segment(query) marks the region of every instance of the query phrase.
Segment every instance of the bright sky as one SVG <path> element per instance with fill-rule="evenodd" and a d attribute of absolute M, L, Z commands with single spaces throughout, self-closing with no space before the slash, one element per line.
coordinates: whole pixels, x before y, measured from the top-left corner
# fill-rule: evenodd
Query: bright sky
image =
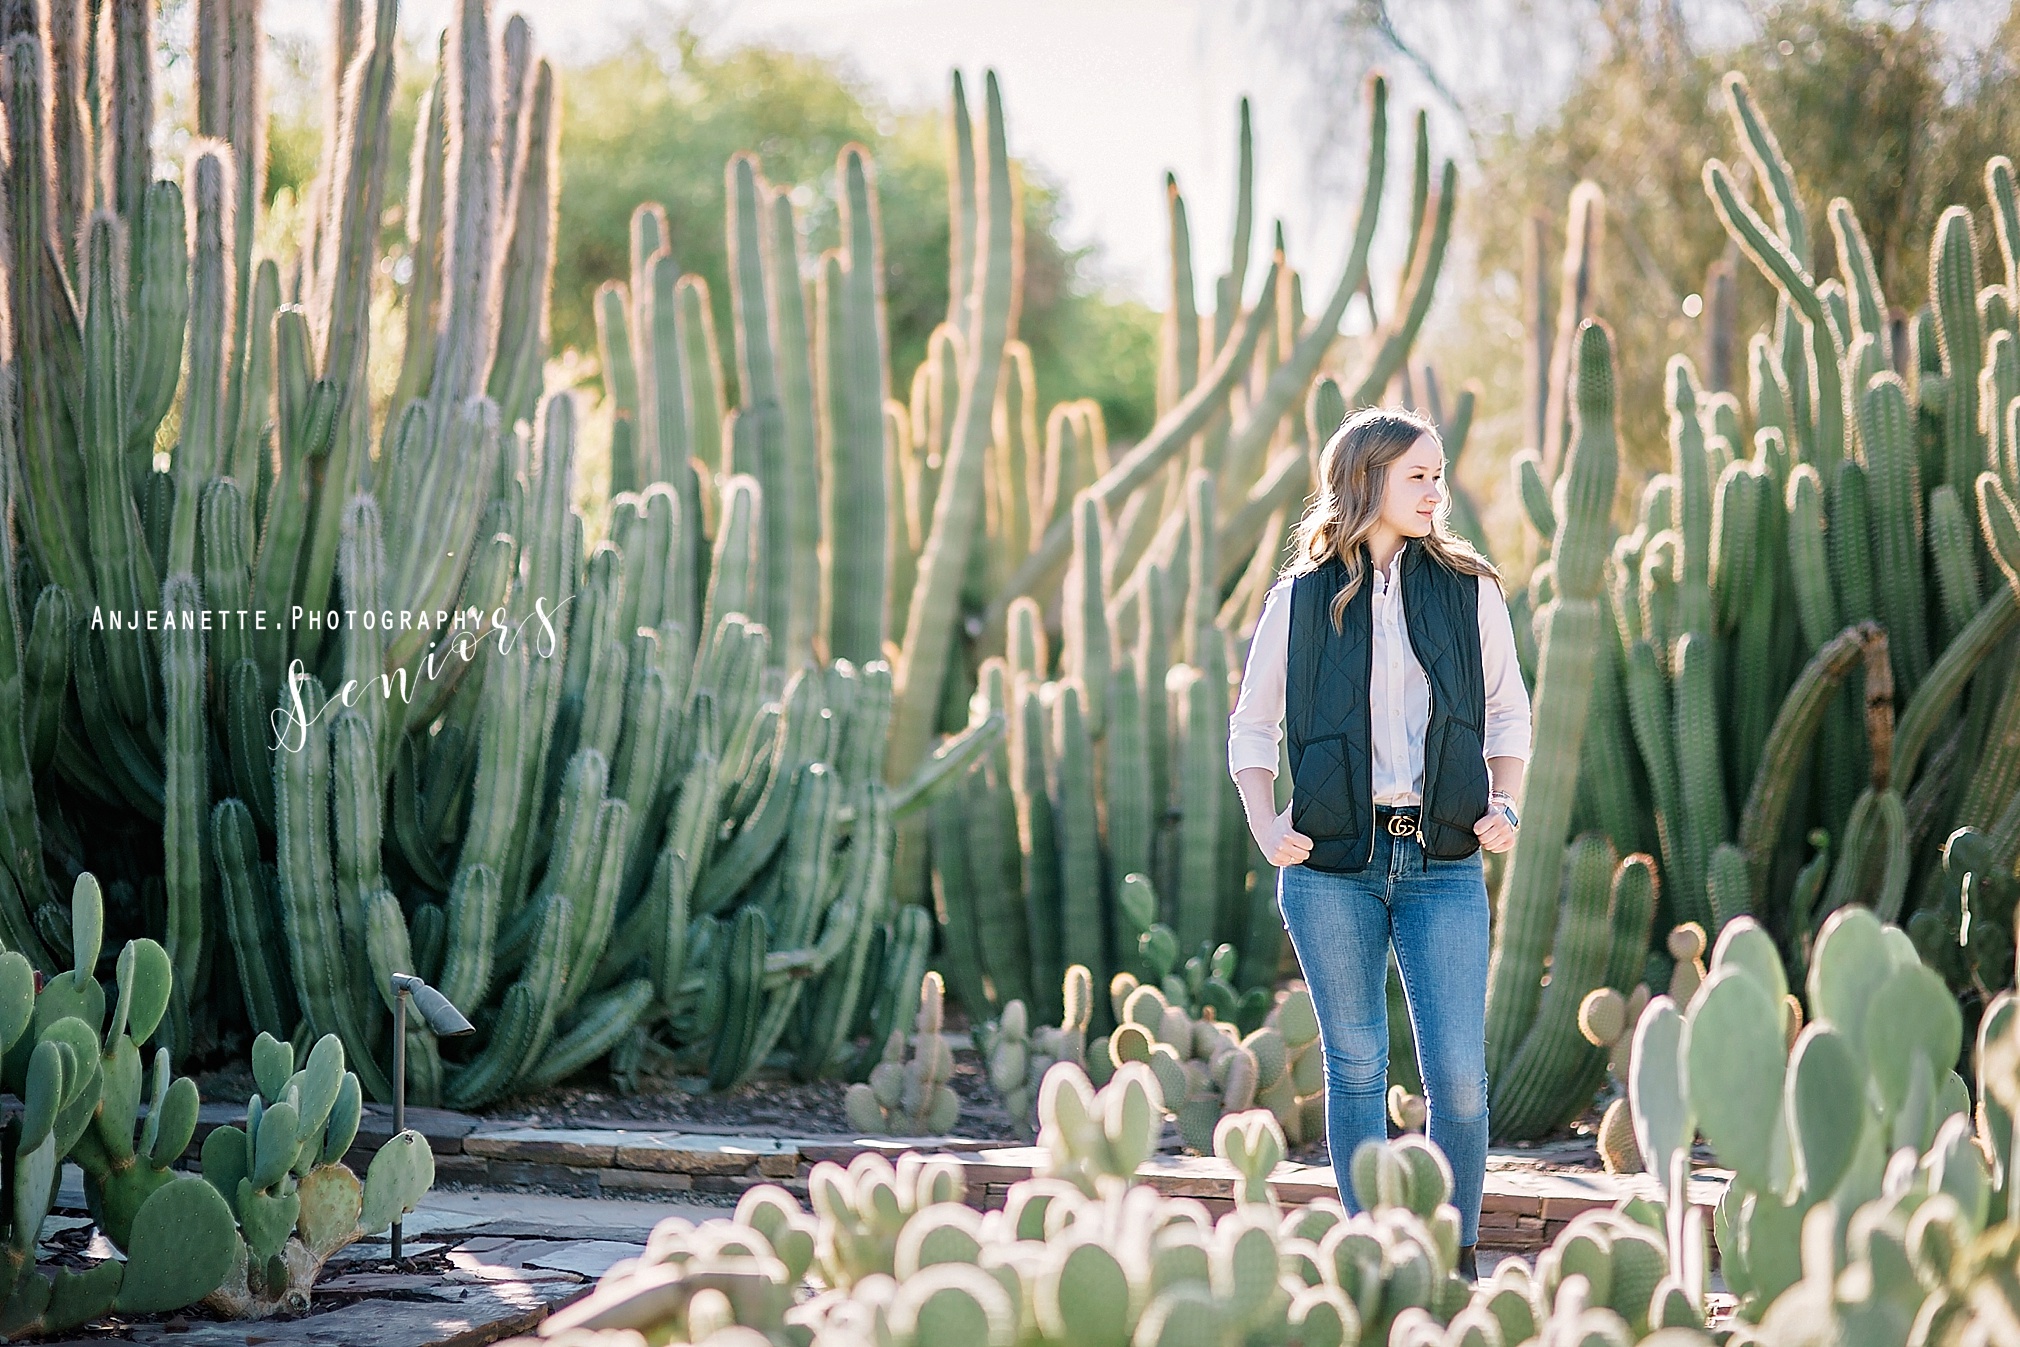
<path fill-rule="evenodd" d="M 1225 268 L 1231 230 L 1237 102 L 1245 92 L 1254 100 L 1257 171 L 1256 264 L 1265 258 L 1271 220 L 1284 218 L 1293 262 L 1306 273 L 1307 294 L 1331 282 L 1347 243 L 1355 204 L 1352 194 L 1321 200 L 1307 188 L 1288 72 L 1234 0 L 714 0 L 700 25 L 722 42 L 762 40 L 844 59 L 897 106 L 943 105 L 951 69 L 963 69 L 975 100 L 984 68 L 996 69 L 1003 86 L 1012 152 L 1043 164 L 1066 188 L 1068 242 L 1100 242 L 1106 277 L 1162 308 L 1166 239 L 1162 184 L 1166 169 L 1176 172 L 1187 201 L 1199 285 Z M 526 14 L 542 47 L 565 60 L 592 56 L 630 21 L 659 11 L 647 0 L 507 0 L 494 8 L 499 22 L 515 9 Z M 326 40 L 327 7 L 318 0 L 267 0 L 269 30 Z M 418 38 L 440 31 L 452 11 L 451 0 L 402 0 L 403 28 Z M 1392 111 L 1392 163 L 1406 166 L 1408 117 Z M 1407 192 L 1407 169 L 1390 180 Z"/>

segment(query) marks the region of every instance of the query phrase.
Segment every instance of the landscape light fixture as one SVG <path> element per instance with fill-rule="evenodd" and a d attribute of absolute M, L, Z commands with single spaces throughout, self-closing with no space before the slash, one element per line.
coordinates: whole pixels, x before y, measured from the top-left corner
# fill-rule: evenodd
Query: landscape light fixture
<path fill-rule="evenodd" d="M 393 1127 L 395 1136 L 405 1130 L 406 1063 L 405 1040 L 407 1004 L 410 996 L 427 1029 L 440 1037 L 456 1037 L 474 1032 L 474 1027 L 464 1014 L 442 993 L 412 973 L 394 973 L 389 978 L 394 997 L 394 1039 L 393 1043 L 394 1107 Z M 402 1255 L 402 1219 L 397 1215 L 390 1225 L 390 1258 L 397 1263 Z"/>

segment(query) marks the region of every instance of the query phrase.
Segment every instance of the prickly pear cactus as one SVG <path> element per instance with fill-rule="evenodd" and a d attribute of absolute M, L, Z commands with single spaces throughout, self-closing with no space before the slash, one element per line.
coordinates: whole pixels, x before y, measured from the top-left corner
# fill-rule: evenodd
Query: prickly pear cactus
<path fill-rule="evenodd" d="M 1625 1070 L 1637 1138 L 1670 1192 L 1579 1214 L 1533 1262 L 1509 1258 L 1471 1287 L 1458 1273 L 1460 1224 L 1446 1160 L 1421 1136 L 1365 1144 L 1343 1168 L 1361 1213 L 1328 1199 L 1279 1212 L 1267 1184 L 1285 1141 L 1267 1112 L 1231 1113 L 1216 1128 L 1215 1151 L 1237 1174 L 1232 1210 L 1215 1219 L 1194 1199 L 1164 1197 L 1133 1178 L 1154 1143 L 1162 1103 L 1151 1067 L 1129 1061 L 1099 1093 L 1073 1065 L 1056 1065 L 1043 1082 L 1042 1174 L 1011 1186 L 1000 1209 L 980 1213 L 961 1204 L 957 1166 L 916 1156 L 816 1167 L 810 1215 L 778 1188 L 746 1193 L 735 1221 L 664 1222 L 640 1259 L 613 1270 L 590 1296 L 553 1316 L 540 1341 L 563 1347 L 614 1347 L 644 1341 L 774 1344 L 1106 1343 L 1161 1347 L 1242 1342 L 1453 1347 L 1547 1343 L 1707 1347 L 1705 1219 L 1679 1190 L 1698 1129 L 1737 1176 L 1715 1215 L 1723 1274 L 1741 1299 L 1731 1331 L 1768 1345 L 1830 1341 L 1990 1343 L 2020 1304 L 2012 1229 L 2012 1120 L 2020 1110 L 2020 1002 L 2008 991 L 1988 1006 L 1975 1046 L 1981 1107 L 1975 1131 L 1956 1086 L 1929 1082 L 1962 1047 L 1954 1005 L 1902 933 L 1851 907 L 1824 922 L 1806 983 L 1813 1012 L 1789 1052 L 1782 964 L 1761 928 L 1742 916 L 1724 926 L 1689 1006 L 1656 995 L 1634 1023 Z M 803 1273 L 817 1288 L 809 1299 L 794 1295 Z M 1615 1007 L 1586 1014 L 1605 1030 Z"/>
<path fill-rule="evenodd" d="M 977 1027 L 974 1044 L 983 1058 L 990 1081 L 1010 1118 L 1013 1130 L 1027 1144 L 1036 1137 L 1038 1125 L 1037 1097 L 1045 1074 L 1056 1062 L 1067 1061 L 1084 1069 L 1089 1065 L 1087 1035 L 1093 1004 L 1092 974 L 1084 965 L 1069 966 L 1062 987 L 1063 1019 L 1058 1026 L 1042 1025 L 1034 1031 L 1028 1028 L 1028 1012 L 1022 1000 L 1009 1001 L 1000 1020 Z"/>
<path fill-rule="evenodd" d="M 1582 1035 L 1595 1046 L 1606 1049 L 1608 1072 L 1616 1088 L 1624 1089 L 1630 1053 L 1632 1032 L 1650 998 L 1647 984 L 1637 984 L 1627 996 L 1610 987 L 1597 988 L 1588 993 L 1580 1004 L 1577 1024 Z"/>
<path fill-rule="evenodd" d="M 1129 1062 L 1097 1093 L 1074 1065 L 1060 1063 L 1044 1079 L 1043 1174 L 1012 1185 L 999 1208 L 981 1213 L 963 1204 L 958 1167 L 945 1158 L 860 1156 L 846 1168 L 825 1162 L 809 1177 L 810 1211 L 775 1186 L 750 1190 L 732 1220 L 662 1222 L 640 1258 L 612 1270 L 587 1298 L 553 1315 L 538 1341 L 562 1347 L 613 1347 L 641 1341 L 752 1347 L 798 1342 L 933 1347 L 962 1343 L 1150 1347 L 1266 1342 L 1335 1347 L 1384 1342 L 1422 1347 L 1479 1347 L 1535 1341 L 1542 1332 L 1578 1335 L 1561 1340 L 1628 1345 L 1658 1326 L 1673 1329 L 1658 1347 L 1710 1347 L 1702 1322 L 1680 1314 L 1656 1211 L 1646 1202 L 1581 1217 L 1535 1275 L 1521 1259 L 1506 1260 L 1491 1281 L 1472 1288 L 1457 1274 L 1459 1221 L 1444 1160 L 1422 1137 L 1367 1145 L 1354 1159 L 1351 1179 L 1366 1210 L 1353 1216 L 1331 1198 L 1280 1211 L 1267 1185 L 1285 1142 L 1272 1116 L 1261 1109 L 1227 1115 L 1215 1130 L 1214 1152 L 1238 1174 L 1232 1209 L 1215 1218 L 1194 1198 L 1167 1198 L 1133 1178 L 1154 1142 L 1162 1103 L 1149 1068 Z"/>
<path fill-rule="evenodd" d="M 1324 1135 L 1324 1059 L 1320 1045 L 1317 1014 L 1308 989 L 1295 985 L 1271 1010 L 1262 1027 L 1244 1038 L 1243 1045 L 1255 1056 L 1258 1066 L 1256 1105 L 1269 1109 L 1282 1127 L 1290 1147 L 1307 1146 Z"/>
<path fill-rule="evenodd" d="M 1806 972 L 1807 1023 L 1789 991 L 1774 942 L 1748 917 L 1735 918 L 1720 931 L 1703 981 L 1682 1008 L 1666 995 L 1650 1002 L 1634 1032 L 1629 1094 L 1636 1136 L 1648 1168 L 1667 1177 L 1673 1208 L 1686 1167 L 1678 1147 L 1699 1132 L 1734 1174 L 1713 1215 L 1722 1275 L 1738 1299 L 1737 1315 L 1771 1343 L 1813 1332 L 1856 1333 L 1858 1325 L 1929 1323 L 1960 1333 L 1978 1306 L 2017 1304 L 2003 1219 L 2012 1209 L 2008 1098 L 2020 1098 L 2011 1070 L 2020 1055 L 2012 992 L 2002 993 L 1985 1009 L 1975 1049 L 1980 1103 L 1974 1120 L 1969 1089 L 1951 1065 L 1965 1059 L 1962 1017 L 1941 975 L 1921 961 L 1909 936 L 1859 906 L 1847 906 L 1824 920 Z M 1673 1290 L 1658 1288 L 1649 1323 L 1661 1322 L 1665 1294 L 1701 1308 L 1702 1283 L 1687 1275 Z M 1802 1237 L 1824 1212 L 1846 1232 L 1844 1240 Z M 1672 1262 L 1697 1228 L 1688 1220 L 1668 1225 Z M 1573 1250 L 1560 1240 L 1562 1272 L 1574 1271 Z M 1701 1254 L 1677 1266 L 1702 1269 Z"/>
<path fill-rule="evenodd" d="M 1589 991 L 1579 1007 L 1578 1028 L 1587 1041 L 1607 1051 L 1610 1095 L 1598 1132 L 1597 1143 L 1603 1165 L 1610 1174 L 1641 1172 L 1641 1158 L 1635 1142 L 1626 1092 L 1633 1031 L 1651 996 L 1646 983 L 1637 985 L 1626 998 L 1610 986 Z"/>
<path fill-rule="evenodd" d="M 5 1083 L 24 1103 L 20 1122 L 9 1126 L 12 1203 L 0 1256 L 0 1335 L 11 1341 L 66 1330 L 112 1311 L 139 1315 L 181 1308 L 202 1299 L 226 1277 L 234 1236 L 230 1210 L 200 1180 L 171 1172 L 194 1134 L 199 1101 L 192 1081 L 172 1076 L 166 1049 L 156 1050 L 149 1115 L 135 1132 L 143 1078 L 138 1048 L 160 1028 L 172 994 L 172 970 L 166 951 L 152 940 L 129 941 L 116 960 L 117 989 L 108 1026 L 105 991 L 91 974 L 99 958 L 103 913 L 98 882 L 87 872 L 73 886 L 70 916 L 73 967 L 47 980 L 38 994 L 29 961 L 17 952 L 0 953 L 0 1054 L 5 1060 Z M 102 1231 L 127 1255 L 81 1272 L 58 1268 L 49 1276 L 36 1266 L 36 1245 L 54 1193 L 58 1167 L 68 1158 L 84 1168 L 87 1202 Z"/>
<path fill-rule="evenodd" d="M 1401 1132 L 1424 1132 L 1428 1120 L 1428 1102 L 1422 1094 L 1410 1090 L 1401 1083 L 1390 1085 L 1386 1098 L 1386 1109 L 1391 1122 Z"/>
<path fill-rule="evenodd" d="M 1666 938 L 1666 949 L 1674 964 L 1668 983 L 1668 995 L 1679 1005 L 1688 1004 L 1707 975 L 1704 960 L 1707 944 L 1704 928 L 1696 922 L 1684 922 L 1673 928 Z"/>
<path fill-rule="evenodd" d="M 915 1030 L 910 1040 L 911 1056 L 907 1059 L 905 1034 L 895 1029 L 888 1040 L 881 1062 L 871 1071 L 869 1082 L 851 1084 L 844 1098 L 850 1124 L 866 1134 L 908 1136 L 944 1135 L 952 1130 L 959 1116 L 959 1098 L 948 1083 L 953 1073 L 952 1047 L 942 1031 L 944 987 L 938 972 L 928 972 L 923 980 Z"/>
<path fill-rule="evenodd" d="M 1180 962 L 1181 951 L 1175 931 L 1161 922 L 1152 924 L 1138 939 L 1138 954 L 1148 976 L 1141 981 L 1126 969 L 1111 979 L 1110 996 L 1119 1023 L 1123 1006 L 1139 984 L 1158 986 L 1167 1001 L 1184 1008 L 1193 1018 L 1213 1018 L 1236 1027 L 1244 1035 L 1259 1027 L 1274 1003 L 1273 986 L 1254 986 L 1238 991 L 1236 984 L 1243 963 L 1234 944 L 1202 942 L 1197 951 Z"/>
<path fill-rule="evenodd" d="M 202 1151 L 202 1177 L 230 1203 L 241 1233 L 228 1277 L 206 1302 L 236 1319 L 306 1311 L 319 1269 L 334 1253 L 363 1237 L 381 1232 L 418 1202 L 433 1182 L 433 1159 L 425 1139 L 411 1129 L 396 1135 L 374 1155 L 363 1183 L 340 1161 L 356 1137 L 363 1100 L 357 1076 L 345 1069 L 342 1045 L 333 1034 L 319 1039 L 298 1071 L 291 1046 L 262 1033 L 253 1046 L 253 1068 L 260 1091 L 248 1102 L 245 1125 L 218 1127 L 206 1138 Z"/>
<path fill-rule="evenodd" d="M 1113 1033 L 1095 1045 L 1115 1070 L 1132 1061 L 1145 1065 L 1157 1079 L 1167 1109 L 1175 1118 L 1184 1144 L 1201 1154 L 1211 1152 L 1216 1128 L 1223 1115 L 1240 1112 L 1254 1105 L 1260 1071 L 1254 1053 L 1242 1044 L 1232 1025 L 1190 1017 L 1183 1007 L 1169 1003 L 1155 986 L 1136 987 L 1123 1007 L 1122 1020 Z"/>

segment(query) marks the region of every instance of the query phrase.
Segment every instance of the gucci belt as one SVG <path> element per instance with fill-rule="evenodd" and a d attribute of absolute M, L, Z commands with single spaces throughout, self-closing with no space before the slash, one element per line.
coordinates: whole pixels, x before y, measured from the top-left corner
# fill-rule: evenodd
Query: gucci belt
<path fill-rule="evenodd" d="M 1418 827 L 1418 811 L 1414 808 L 1406 809 L 1386 809 L 1378 810 L 1378 819 L 1392 837 L 1410 837 L 1416 834 Z"/>

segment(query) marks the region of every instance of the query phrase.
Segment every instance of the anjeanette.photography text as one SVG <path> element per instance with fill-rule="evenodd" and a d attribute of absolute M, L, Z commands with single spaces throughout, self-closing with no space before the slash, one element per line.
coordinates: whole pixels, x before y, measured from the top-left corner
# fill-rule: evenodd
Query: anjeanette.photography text
<path fill-rule="evenodd" d="M 487 612 L 475 606 L 452 609 L 310 609 L 297 604 L 286 612 L 286 622 L 262 608 L 118 609 L 94 607 L 89 624 L 92 631 L 215 631 L 289 629 L 320 631 L 358 630 L 394 633 L 417 630 L 439 634 L 433 646 L 406 665 L 364 680 L 348 679 L 311 714 L 305 704 L 302 687 L 314 677 L 298 657 L 289 661 L 283 703 L 268 713 L 274 748 L 300 752 L 309 730 L 331 706 L 352 707 L 375 683 L 380 696 L 410 704 L 415 688 L 438 678 L 452 657 L 471 663 L 482 645 L 495 637 L 500 654 L 511 652 L 524 637 L 539 658 L 552 658 L 559 648 L 560 634 L 555 621 L 573 599 L 571 595 L 551 605 L 544 595 L 534 598 L 529 612 L 515 621 L 503 604 Z"/>

